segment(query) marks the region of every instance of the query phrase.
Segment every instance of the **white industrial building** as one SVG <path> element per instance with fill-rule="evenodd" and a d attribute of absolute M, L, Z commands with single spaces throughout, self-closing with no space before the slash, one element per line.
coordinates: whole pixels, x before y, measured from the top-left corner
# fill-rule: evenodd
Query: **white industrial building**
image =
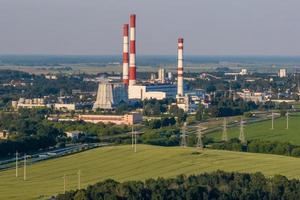
<path fill-rule="evenodd" d="M 118 83 L 99 83 L 98 91 L 97 93 L 97 97 L 96 101 L 93 106 L 93 109 L 111 109 L 123 101 L 123 102 L 127 102 L 128 101 L 128 97 L 127 88 L 124 84 Z"/>
<path fill-rule="evenodd" d="M 176 96 L 177 92 L 177 86 L 173 84 L 149 84 L 147 85 L 135 85 L 129 86 L 128 91 L 128 98 L 131 99 L 137 99 L 141 100 L 148 99 L 157 99 L 159 100 L 172 97 L 174 98 Z"/>
<path fill-rule="evenodd" d="M 278 76 L 281 78 L 283 78 L 287 76 L 287 70 L 285 69 L 280 69 L 278 73 Z"/>

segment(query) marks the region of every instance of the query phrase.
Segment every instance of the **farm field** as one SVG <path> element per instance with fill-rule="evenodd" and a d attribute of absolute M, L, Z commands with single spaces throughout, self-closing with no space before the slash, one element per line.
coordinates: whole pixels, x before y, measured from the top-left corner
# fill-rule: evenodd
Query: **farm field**
<path fill-rule="evenodd" d="M 14 169 L 0 172 L 0 199 L 44 199 L 52 195 L 63 192 L 63 176 L 66 175 L 66 190 L 77 189 L 78 178 L 77 173 L 80 168 L 81 172 L 81 188 L 102 180 L 111 178 L 119 181 L 134 180 L 144 180 L 148 178 L 165 177 L 173 177 L 180 174 L 196 174 L 218 170 L 245 172 L 255 172 L 260 171 L 266 175 L 271 176 L 275 174 L 281 174 L 291 178 L 300 178 L 299 158 L 288 157 L 275 155 L 258 154 L 215 150 L 197 150 L 194 148 L 170 147 L 162 147 L 146 145 L 138 145 L 138 152 L 134 153 L 130 145 L 123 146 L 115 146 L 99 148 L 76 154 L 27 166 L 27 180 L 23 182 L 23 168 L 18 169 L 20 177 L 16 178 Z"/>
<path fill-rule="evenodd" d="M 289 142 L 296 145 L 300 145 L 300 114 L 296 115 L 291 115 L 289 118 L 289 129 L 286 129 L 287 126 L 286 117 L 278 118 L 274 120 L 274 130 L 271 129 L 271 120 L 264 121 L 251 124 L 246 124 L 244 127 L 244 131 L 247 139 L 259 139 L 271 141 Z M 239 138 L 240 126 L 232 128 L 227 128 L 228 138 Z M 213 133 L 207 134 L 207 138 L 208 137 L 214 138 L 215 141 L 220 141 L 222 137 L 222 131 L 218 131 Z"/>

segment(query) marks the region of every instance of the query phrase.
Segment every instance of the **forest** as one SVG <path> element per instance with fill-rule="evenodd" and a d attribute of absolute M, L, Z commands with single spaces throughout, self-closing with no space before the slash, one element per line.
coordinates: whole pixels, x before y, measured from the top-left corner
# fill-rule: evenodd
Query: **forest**
<path fill-rule="evenodd" d="M 188 176 L 184 175 L 180 175 L 174 178 L 167 178 L 149 179 L 144 182 L 140 181 L 130 181 L 121 183 L 111 179 L 91 185 L 84 189 L 73 191 L 69 191 L 64 194 L 60 194 L 55 197 L 56 200 L 141 200 L 172 200 L 176 199 L 185 200 L 256 200 L 277 200 L 284 199 L 295 200 L 300 199 L 300 181 L 295 179 L 289 180 L 285 176 L 275 175 L 274 177 L 268 178 L 259 172 L 251 174 L 246 173 L 230 172 L 217 171 L 210 173 L 206 173 L 199 175 L 192 175 Z"/>

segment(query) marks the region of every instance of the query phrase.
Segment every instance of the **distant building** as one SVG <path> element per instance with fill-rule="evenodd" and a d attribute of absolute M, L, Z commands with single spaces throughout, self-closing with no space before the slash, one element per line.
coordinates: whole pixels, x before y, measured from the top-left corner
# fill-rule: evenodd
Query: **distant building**
<path fill-rule="evenodd" d="M 278 76 L 281 78 L 283 78 L 287 76 L 287 70 L 285 69 L 280 69 L 278 73 Z"/>
<path fill-rule="evenodd" d="M 165 83 L 165 69 L 161 68 L 158 70 L 158 79 L 160 83 Z"/>
<path fill-rule="evenodd" d="M 128 91 L 128 95 L 129 99 L 137 99 L 141 100 L 148 99 L 156 99 L 160 100 L 171 97 L 175 97 L 177 93 L 177 85 L 169 84 L 147 84 L 143 85 L 135 85 L 129 86 Z"/>
<path fill-rule="evenodd" d="M 9 135 L 9 132 L 7 130 L 3 130 L 1 131 L 0 132 L 0 139 L 4 139 L 2 140 L 8 139 Z"/>
<path fill-rule="evenodd" d="M 257 103 L 258 102 L 264 102 L 266 100 L 266 96 L 265 93 L 257 92 L 252 92 L 249 90 L 243 90 L 243 92 L 237 92 L 237 95 L 241 98 L 246 101 L 252 101 Z"/>
<path fill-rule="evenodd" d="M 57 80 L 57 76 L 55 75 L 51 75 L 47 74 L 49 75 L 45 75 L 45 78 L 49 80 Z"/>
<path fill-rule="evenodd" d="M 68 138 L 77 139 L 80 137 L 78 136 L 85 134 L 81 131 L 75 130 L 77 131 L 71 131 L 65 132 L 65 133 Z"/>
<path fill-rule="evenodd" d="M 171 81 L 173 80 L 173 76 L 172 72 L 168 72 L 168 80 Z"/>
<path fill-rule="evenodd" d="M 182 109 L 186 112 L 189 112 L 190 110 L 190 99 L 188 95 L 184 95 L 186 96 L 177 96 L 176 99 L 178 108 Z"/>
<path fill-rule="evenodd" d="M 39 108 L 46 107 L 45 101 L 44 98 L 37 98 L 29 99 L 21 98 L 17 101 L 12 101 L 11 104 L 14 109 L 27 108 Z"/>
<path fill-rule="evenodd" d="M 73 111 L 78 110 L 75 108 L 77 108 L 75 103 L 68 103 L 70 104 L 62 103 L 55 103 L 54 105 L 54 109 L 58 110 Z"/>
<path fill-rule="evenodd" d="M 94 110 L 99 108 L 100 109 L 112 109 L 116 106 L 122 102 L 127 102 L 128 100 L 128 94 L 127 89 L 125 85 L 120 83 L 99 83 L 96 102 L 94 103 L 93 108 Z"/>
<path fill-rule="evenodd" d="M 81 120 L 86 122 L 95 123 L 101 123 L 99 122 L 106 123 L 111 123 L 119 125 L 123 124 L 126 125 L 131 125 L 142 122 L 143 119 L 141 114 L 137 113 L 131 113 L 133 114 L 117 115 L 80 115 L 78 116 L 78 120 Z"/>
<path fill-rule="evenodd" d="M 240 74 L 241 75 L 247 75 L 248 73 L 247 69 L 241 69 Z"/>

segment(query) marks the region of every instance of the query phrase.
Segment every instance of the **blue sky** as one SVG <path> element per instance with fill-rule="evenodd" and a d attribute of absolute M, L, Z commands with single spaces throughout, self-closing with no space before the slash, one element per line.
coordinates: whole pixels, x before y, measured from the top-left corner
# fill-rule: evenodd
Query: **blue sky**
<path fill-rule="evenodd" d="M 137 48 L 138 54 L 157 55 L 175 55 L 177 50 L 176 43 L 178 36 L 185 37 L 185 53 L 192 55 L 300 55 L 300 0 L 294 0 L 0 0 L 0 54 L 58 54 L 113 55 L 120 54 L 122 50 L 122 24 L 128 22 L 130 13 L 137 13 Z"/>

